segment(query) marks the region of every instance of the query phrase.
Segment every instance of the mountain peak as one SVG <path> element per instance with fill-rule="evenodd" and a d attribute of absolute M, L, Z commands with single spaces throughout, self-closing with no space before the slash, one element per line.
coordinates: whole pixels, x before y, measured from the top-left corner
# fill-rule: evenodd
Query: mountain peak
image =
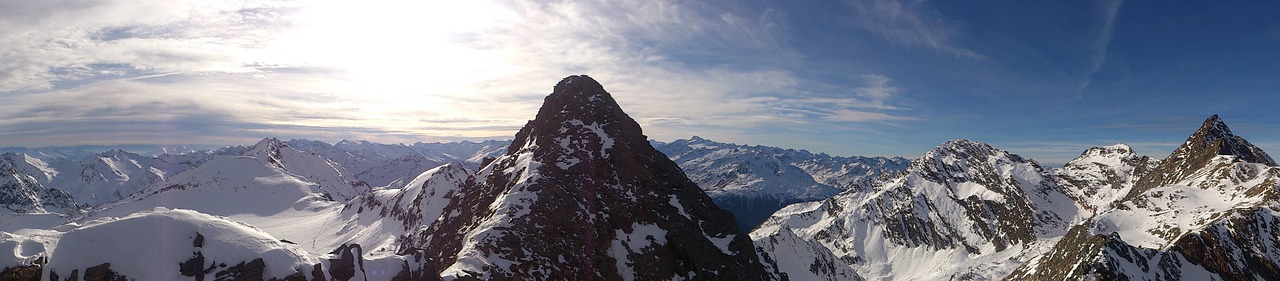
<path fill-rule="evenodd" d="M 925 154 L 922 158 L 929 159 L 950 155 L 988 156 L 989 156 L 1001 151 L 986 143 L 965 139 L 952 139 L 936 147 Z"/>
<path fill-rule="evenodd" d="M 1137 156 L 1130 146 L 1123 144 L 1115 144 L 1115 145 L 1092 147 L 1083 152 L 1077 159 L 1082 159 L 1092 157 L 1111 157 L 1128 158 L 1131 156 L 1135 157 Z"/>
<path fill-rule="evenodd" d="M 543 105 L 535 119 L 545 119 L 558 115 L 567 115 L 571 113 L 584 113 L 583 110 L 602 114 L 613 113 L 611 109 L 617 109 L 618 105 L 600 83 L 585 75 L 574 75 L 562 79 L 554 88 L 553 93 L 546 97 Z M 616 113 L 622 113 L 619 109 Z"/>
<path fill-rule="evenodd" d="M 562 79 L 554 88 L 553 92 L 546 97 L 534 120 L 529 121 L 517 134 L 507 152 L 513 153 L 529 145 L 533 145 L 543 138 L 551 139 L 562 138 L 569 135 L 591 135 L 594 140 L 584 143 L 586 149 L 601 152 L 597 155 L 608 156 L 607 150 L 611 149 L 616 142 L 631 144 L 647 143 L 647 139 L 636 121 L 623 112 L 611 95 L 595 80 L 585 75 L 574 75 Z M 566 143 L 556 143 L 566 148 L 570 145 Z"/>
<path fill-rule="evenodd" d="M 1241 137 L 1234 135 L 1226 124 L 1215 114 L 1205 120 L 1201 127 L 1193 134 L 1187 140 L 1175 153 L 1184 152 L 1188 154 L 1193 154 L 1199 151 L 1212 152 L 1216 155 L 1227 155 L 1236 156 L 1239 160 L 1252 163 L 1260 163 L 1275 166 L 1275 161 L 1267 154 Z"/>
<path fill-rule="evenodd" d="M 1266 153 L 1243 138 L 1233 134 L 1228 126 L 1215 114 L 1204 121 L 1200 128 L 1166 158 L 1162 161 L 1160 165 L 1137 181 L 1127 198 L 1135 196 L 1152 188 L 1172 184 L 1185 179 L 1210 164 L 1213 158 L 1223 155 L 1232 156 L 1238 161 L 1276 166 L 1276 162 Z"/>
<path fill-rule="evenodd" d="M 418 245 L 441 259 L 436 261 L 443 277 L 464 279 L 643 280 L 682 279 L 705 280 L 770 280 L 748 237 L 738 233 L 733 215 L 721 209 L 669 159 L 651 146 L 638 124 L 624 112 L 599 83 L 584 75 L 564 78 L 546 98 L 536 117 L 521 129 L 506 153 L 489 163 L 461 188 L 444 212 L 451 213 L 433 224 L 440 229 L 459 229 L 434 233 Z"/>

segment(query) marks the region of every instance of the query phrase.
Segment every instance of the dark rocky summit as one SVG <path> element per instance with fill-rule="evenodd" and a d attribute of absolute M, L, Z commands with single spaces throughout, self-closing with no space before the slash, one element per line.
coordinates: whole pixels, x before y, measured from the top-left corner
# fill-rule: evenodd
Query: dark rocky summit
<path fill-rule="evenodd" d="M 1178 182 L 1191 176 L 1194 172 L 1208 164 L 1212 158 L 1221 155 L 1228 155 L 1235 156 L 1238 161 L 1276 166 L 1276 162 L 1267 154 L 1241 137 L 1234 135 L 1222 120 L 1215 114 L 1204 121 L 1201 127 L 1173 152 L 1158 166 L 1137 181 L 1127 197 L 1131 198 L 1153 188 Z"/>
<path fill-rule="evenodd" d="M 771 280 L 760 262 L 747 235 L 739 235 L 733 215 L 720 208 L 670 160 L 652 147 L 636 122 L 624 113 L 607 91 L 593 79 L 583 75 L 566 77 L 556 85 L 533 120 L 529 121 L 518 133 L 506 154 L 494 160 L 463 186 L 433 227 L 438 231 L 417 241 L 436 261 L 444 276 L 470 280 Z"/>

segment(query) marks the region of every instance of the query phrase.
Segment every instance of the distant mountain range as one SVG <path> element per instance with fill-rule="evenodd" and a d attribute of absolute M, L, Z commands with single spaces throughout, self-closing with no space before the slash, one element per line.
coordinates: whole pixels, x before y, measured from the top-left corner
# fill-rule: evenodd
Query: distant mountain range
<path fill-rule="evenodd" d="M 1034 161 L 978 141 L 957 139 L 942 144 L 917 158 L 839 157 L 781 148 L 720 143 L 698 137 L 667 143 L 649 140 L 599 83 L 587 76 L 570 76 L 557 83 L 535 117 L 509 141 L 396 144 L 264 139 L 253 145 L 214 148 L 162 147 L 147 155 L 103 146 L 28 149 L 4 148 L 0 157 L 0 272 L 2 280 L 585 280 L 1280 280 L 1280 169 L 1272 157 L 1232 132 L 1217 115 L 1208 118 L 1180 147 L 1162 160 L 1138 154 L 1124 144 L 1090 148 L 1060 168 L 1047 168 Z"/>

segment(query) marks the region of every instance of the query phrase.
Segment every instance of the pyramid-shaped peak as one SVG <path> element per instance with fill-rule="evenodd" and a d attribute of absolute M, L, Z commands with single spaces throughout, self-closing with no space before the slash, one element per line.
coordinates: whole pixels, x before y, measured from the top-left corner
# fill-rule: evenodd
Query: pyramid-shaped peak
<path fill-rule="evenodd" d="M 562 79 L 546 98 L 536 117 L 520 129 L 507 152 L 483 167 L 444 212 L 457 215 L 445 216 L 434 224 L 441 229 L 460 229 L 434 233 L 421 247 L 437 258 L 443 275 L 461 279 L 646 280 L 688 279 L 699 280 L 771 280 L 757 257 L 748 236 L 738 234 L 734 215 L 721 209 L 667 157 L 652 147 L 636 122 L 624 112 L 598 82 L 582 74 Z M 489 266 L 509 263 L 521 266 Z"/>
<path fill-rule="evenodd" d="M 588 135 L 595 140 L 590 142 L 591 150 L 600 151 L 610 149 L 616 142 L 623 145 L 646 143 L 648 138 L 644 136 L 638 123 L 624 112 L 608 92 L 595 80 L 585 75 L 575 75 L 564 78 L 554 87 L 554 91 L 546 97 L 534 120 L 529 121 L 517 134 L 508 151 L 512 152 L 543 139 L 550 140 L 571 135 L 575 136 Z"/>
<path fill-rule="evenodd" d="M 1258 163 L 1272 166 L 1276 165 L 1275 161 L 1259 148 L 1251 144 L 1242 137 L 1234 135 L 1223 121 L 1215 114 L 1207 119 L 1197 131 L 1187 138 L 1185 142 L 1175 150 L 1152 171 L 1148 173 L 1136 182 L 1134 187 L 1125 198 L 1132 198 L 1152 188 L 1173 184 L 1188 178 L 1197 171 L 1206 167 L 1218 156 L 1234 156 L 1235 160 L 1252 163 Z"/>
<path fill-rule="evenodd" d="M 1275 166 L 1276 164 L 1273 159 L 1259 148 L 1251 144 L 1242 137 L 1234 135 L 1222 119 L 1216 114 L 1205 120 L 1199 129 L 1186 140 L 1183 145 L 1176 150 L 1174 156 L 1197 154 L 1202 151 L 1216 155 L 1226 155 L 1235 156 L 1242 161 L 1254 163 L 1260 163 Z M 1214 150 L 1210 152 L 1204 150 Z"/>
<path fill-rule="evenodd" d="M 264 138 L 264 139 L 255 144 L 254 146 L 247 155 L 257 154 L 264 151 L 278 150 L 281 147 L 287 146 L 281 141 L 275 138 Z"/>
<path fill-rule="evenodd" d="M 1205 120 L 1200 128 L 1192 136 L 1201 136 L 1199 139 L 1205 143 L 1205 145 L 1209 145 L 1213 140 L 1220 139 L 1231 139 L 1235 137 L 1228 126 L 1221 119 L 1217 114 L 1215 114 Z"/>

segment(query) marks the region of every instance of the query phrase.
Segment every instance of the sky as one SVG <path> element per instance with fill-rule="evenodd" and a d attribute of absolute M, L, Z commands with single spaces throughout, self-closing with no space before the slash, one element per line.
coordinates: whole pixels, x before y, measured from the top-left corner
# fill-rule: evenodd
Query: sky
<path fill-rule="evenodd" d="M 1211 114 L 1220 114 L 1233 130 L 1268 151 L 1280 151 L 1280 124 L 1274 117 L 1280 94 L 1280 1 L 909 1 L 887 0 L 809 1 L 347 1 L 49 0 L 0 2 L 0 146 L 151 144 L 251 144 L 264 137 L 303 138 L 333 142 L 344 139 L 391 143 L 509 139 L 535 112 L 557 81 L 568 75 L 588 74 L 601 83 L 653 139 L 665 141 L 698 136 L 718 141 L 802 149 L 835 155 L 898 156 L 914 158 L 950 139 L 978 140 L 1050 165 L 1064 163 L 1090 147 L 1126 142 L 1140 154 L 1164 158 Z"/>

